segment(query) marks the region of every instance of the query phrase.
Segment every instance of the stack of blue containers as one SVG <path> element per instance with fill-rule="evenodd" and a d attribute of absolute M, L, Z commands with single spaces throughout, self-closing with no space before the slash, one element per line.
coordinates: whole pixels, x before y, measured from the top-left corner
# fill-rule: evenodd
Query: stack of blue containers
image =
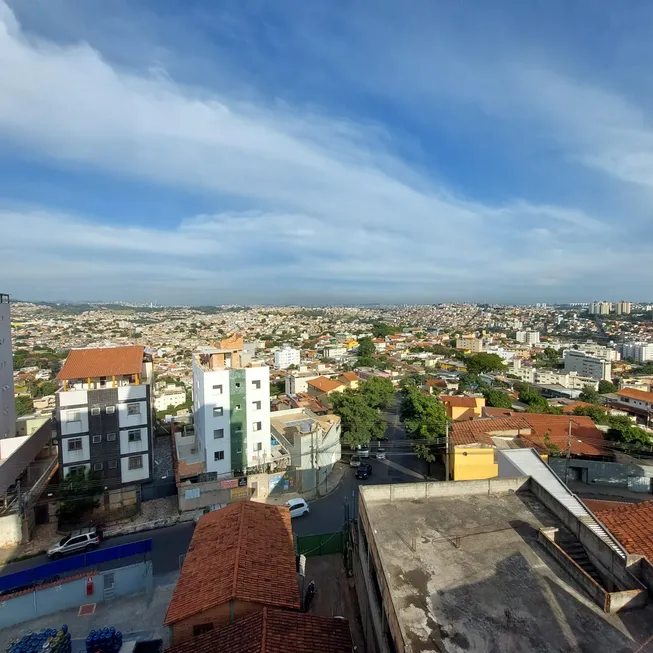
<path fill-rule="evenodd" d="M 71 637 L 66 624 L 60 629 L 46 629 L 36 632 L 30 632 L 19 640 L 11 642 L 5 653 L 72 653 Z"/>
<path fill-rule="evenodd" d="M 122 645 L 122 633 L 112 627 L 91 631 L 86 639 L 86 653 L 118 653 Z"/>

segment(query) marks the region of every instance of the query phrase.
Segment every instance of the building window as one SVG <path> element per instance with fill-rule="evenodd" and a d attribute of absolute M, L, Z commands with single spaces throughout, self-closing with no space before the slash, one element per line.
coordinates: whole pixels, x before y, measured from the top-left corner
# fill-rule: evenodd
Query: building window
<path fill-rule="evenodd" d="M 262 449 L 262 443 L 260 442 L 256 443 L 254 443 L 254 451 L 261 451 Z"/>
<path fill-rule="evenodd" d="M 101 443 L 102 439 L 102 435 L 94 435 L 93 434 L 92 439 L 93 444 L 96 444 Z"/>
<path fill-rule="evenodd" d="M 260 410 L 262 406 L 262 402 L 260 401 L 254 401 L 253 404 L 253 408 L 256 410 Z"/>
<path fill-rule="evenodd" d="M 128 460 L 128 469 L 130 470 L 143 469 L 143 456 L 131 456 Z"/>
<path fill-rule="evenodd" d="M 224 437 L 224 429 L 220 428 L 222 429 L 215 429 L 213 433 L 214 439 L 219 439 Z"/>
<path fill-rule="evenodd" d="M 81 420 L 81 415 L 79 410 L 68 410 L 66 416 L 66 420 L 68 423 L 73 422 L 80 422 Z"/>
<path fill-rule="evenodd" d="M 218 451 L 214 452 L 214 461 L 219 461 L 224 460 L 225 455 L 223 450 L 220 451 Z"/>
<path fill-rule="evenodd" d="M 108 462 L 108 468 L 111 469 L 116 469 L 117 467 L 117 460 L 111 460 L 109 461 Z"/>
<path fill-rule="evenodd" d="M 241 410 L 241 406 L 240 404 L 236 404 L 234 408 L 237 411 Z"/>
<path fill-rule="evenodd" d="M 193 637 L 212 631 L 214 627 L 212 623 L 204 623 L 206 624 L 201 624 L 193 626 Z"/>
<path fill-rule="evenodd" d="M 261 381 L 259 380 L 253 380 L 252 383 L 254 389 L 259 390 L 261 387 Z"/>
<path fill-rule="evenodd" d="M 116 439 L 116 433 L 107 433 L 106 439 L 108 440 L 106 441 L 115 441 Z"/>
<path fill-rule="evenodd" d="M 103 467 L 103 463 L 101 462 L 97 462 L 93 464 L 93 471 L 102 471 Z"/>
<path fill-rule="evenodd" d="M 109 414 L 114 414 L 115 412 L 115 406 L 107 406 L 106 409 L 106 413 Z"/>
<path fill-rule="evenodd" d="M 213 391 L 217 394 L 222 394 L 223 392 L 223 386 L 221 385 L 213 385 L 212 387 Z"/>
<path fill-rule="evenodd" d="M 223 416 L 223 407 L 214 407 L 213 410 L 213 416 L 215 417 L 219 417 Z"/>
<path fill-rule="evenodd" d="M 254 422 L 252 426 L 252 430 L 255 432 L 260 431 L 262 428 L 262 422 Z"/>
<path fill-rule="evenodd" d="M 92 416 L 96 416 L 100 415 L 100 407 L 98 406 L 96 406 L 91 408 L 91 414 Z"/>
<path fill-rule="evenodd" d="M 127 415 L 140 415 L 140 404 L 136 403 L 132 403 L 127 405 Z"/>
<path fill-rule="evenodd" d="M 142 438 L 141 435 L 141 431 L 142 430 L 138 429 L 136 430 L 132 430 L 128 431 L 128 442 L 140 442 Z"/>
<path fill-rule="evenodd" d="M 79 466 L 72 466 L 67 468 L 67 476 L 73 474 L 80 472 L 84 473 L 85 471 L 85 466 L 81 465 Z"/>
<path fill-rule="evenodd" d="M 82 449 L 82 438 L 70 438 L 72 439 L 68 439 L 68 450 L 69 452 L 74 451 L 81 451 Z"/>
<path fill-rule="evenodd" d="M 241 387 L 241 383 L 240 382 L 236 382 L 235 384 L 235 388 L 238 389 L 242 388 Z"/>

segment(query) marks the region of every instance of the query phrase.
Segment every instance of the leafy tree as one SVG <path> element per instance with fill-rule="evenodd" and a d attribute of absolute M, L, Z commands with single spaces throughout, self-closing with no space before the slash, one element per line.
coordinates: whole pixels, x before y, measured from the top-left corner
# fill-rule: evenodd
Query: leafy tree
<path fill-rule="evenodd" d="M 15 398 L 15 404 L 16 416 L 18 417 L 30 414 L 34 411 L 33 402 L 31 398 L 26 396 L 20 395 Z"/>
<path fill-rule="evenodd" d="M 394 397 L 394 387 L 390 379 L 381 378 L 372 376 L 363 384 L 361 390 L 366 401 L 371 407 L 382 410 L 385 409 L 391 404 Z"/>
<path fill-rule="evenodd" d="M 333 411 L 340 416 L 345 443 L 352 447 L 367 443 L 373 438 L 381 437 L 385 434 L 386 425 L 376 409 L 368 404 L 362 392 L 348 389 L 343 392 L 333 394 L 331 398 Z"/>
<path fill-rule="evenodd" d="M 356 362 L 356 367 L 375 367 L 378 363 L 377 359 L 370 356 L 364 356 L 358 358 Z"/>
<path fill-rule="evenodd" d="M 508 409 L 512 408 L 512 399 L 508 394 L 500 390 L 492 389 L 488 389 L 484 394 L 488 406 Z"/>
<path fill-rule="evenodd" d="M 59 503 L 57 514 L 60 521 L 64 523 L 77 522 L 94 508 L 100 506 L 97 497 L 102 493 L 102 487 L 97 474 L 91 471 L 86 472 L 82 469 L 67 474 L 60 486 L 59 495 Z"/>
<path fill-rule="evenodd" d="M 480 374 L 506 370 L 505 365 L 501 357 L 496 354 L 491 354 L 483 352 L 468 357 L 465 362 L 466 362 L 467 371 L 471 374 Z"/>
<path fill-rule="evenodd" d="M 574 414 L 580 416 L 589 416 L 596 424 L 608 424 L 610 416 L 607 414 L 606 410 L 597 405 L 590 406 L 577 406 L 574 410 Z"/>
<path fill-rule="evenodd" d="M 57 389 L 57 385 L 55 381 L 45 381 L 39 384 L 36 389 L 34 396 L 38 398 L 43 397 L 54 394 Z"/>
<path fill-rule="evenodd" d="M 372 330 L 374 337 L 385 337 L 396 333 L 401 330 L 397 327 L 392 327 L 386 324 L 382 323 L 377 323 L 373 325 Z"/>
<path fill-rule="evenodd" d="M 613 393 L 618 390 L 618 386 L 615 384 L 607 380 L 600 380 L 598 386 L 598 393 L 601 394 Z"/>
<path fill-rule="evenodd" d="M 274 382 L 270 382 L 270 396 L 274 396 L 285 393 L 285 382 L 281 380 Z"/>
<path fill-rule="evenodd" d="M 376 351 L 375 346 L 372 340 L 373 339 L 368 336 L 358 339 L 358 348 L 357 353 L 360 358 L 368 357 L 373 355 Z"/>
<path fill-rule="evenodd" d="M 403 392 L 403 398 L 400 413 L 401 418 L 404 422 L 407 434 L 412 438 L 421 441 L 413 443 L 413 449 L 418 456 L 429 462 L 434 462 L 442 448 L 441 438 L 445 435 L 448 420 L 444 405 L 435 397 L 423 394 L 415 385 L 407 385 Z"/>
<path fill-rule="evenodd" d="M 30 351 L 23 349 L 16 349 L 13 354 L 13 369 L 16 370 L 20 369 L 25 366 L 25 361 L 30 355 Z"/>
<path fill-rule="evenodd" d="M 583 391 L 579 394 L 579 399 L 588 403 L 598 404 L 600 399 L 599 394 L 591 385 L 588 384 L 584 386 Z"/>

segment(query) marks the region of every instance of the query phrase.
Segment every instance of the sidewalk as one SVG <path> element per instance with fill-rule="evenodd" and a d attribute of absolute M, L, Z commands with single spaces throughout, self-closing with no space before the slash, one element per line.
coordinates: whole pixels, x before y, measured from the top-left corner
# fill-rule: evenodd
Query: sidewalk
<path fill-rule="evenodd" d="M 345 463 L 336 462 L 330 475 L 320 484 L 318 494 L 314 489 L 302 493 L 296 492 L 289 492 L 281 494 L 253 500 L 274 505 L 283 505 L 289 500 L 295 498 L 302 498 L 315 501 L 321 499 L 337 490 L 346 473 L 349 468 Z"/>
<path fill-rule="evenodd" d="M 167 647 L 167 630 L 163 625 L 166 612 L 175 586 L 175 582 L 155 587 L 151 601 L 143 594 L 119 599 L 109 604 L 98 603 L 93 614 L 86 616 L 78 616 L 78 609 L 65 610 L 50 615 L 37 618 L 11 627 L 3 628 L 0 632 L 0 650 L 4 650 L 12 639 L 21 637 L 31 631 L 35 631 L 45 628 L 57 628 L 66 623 L 74 640 L 72 652 L 85 651 L 84 641 L 90 631 L 112 626 L 123 633 L 124 641 L 143 639 L 162 639 Z"/>

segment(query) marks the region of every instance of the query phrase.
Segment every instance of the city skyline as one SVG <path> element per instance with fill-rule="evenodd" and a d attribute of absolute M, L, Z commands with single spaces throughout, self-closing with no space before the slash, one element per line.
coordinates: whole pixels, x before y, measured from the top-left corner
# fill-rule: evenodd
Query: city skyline
<path fill-rule="evenodd" d="M 653 8 L 637 1 L 617 21 L 612 7 L 576 0 L 574 11 L 558 0 L 539 8 L 508 0 L 471 10 L 444 2 L 411 4 L 411 10 L 389 0 L 352 6 L 343 2 L 220 3 L 110 2 L 0 0 L 0 276 L 12 297 L 46 301 L 87 299 L 193 305 L 278 303 L 285 304 L 428 303 L 450 301 L 498 303 L 589 302 L 601 297 L 645 296 L 653 280 L 651 267 L 641 264 L 653 256 L 653 228 L 649 214 L 652 172 L 651 83 L 646 72 Z"/>

